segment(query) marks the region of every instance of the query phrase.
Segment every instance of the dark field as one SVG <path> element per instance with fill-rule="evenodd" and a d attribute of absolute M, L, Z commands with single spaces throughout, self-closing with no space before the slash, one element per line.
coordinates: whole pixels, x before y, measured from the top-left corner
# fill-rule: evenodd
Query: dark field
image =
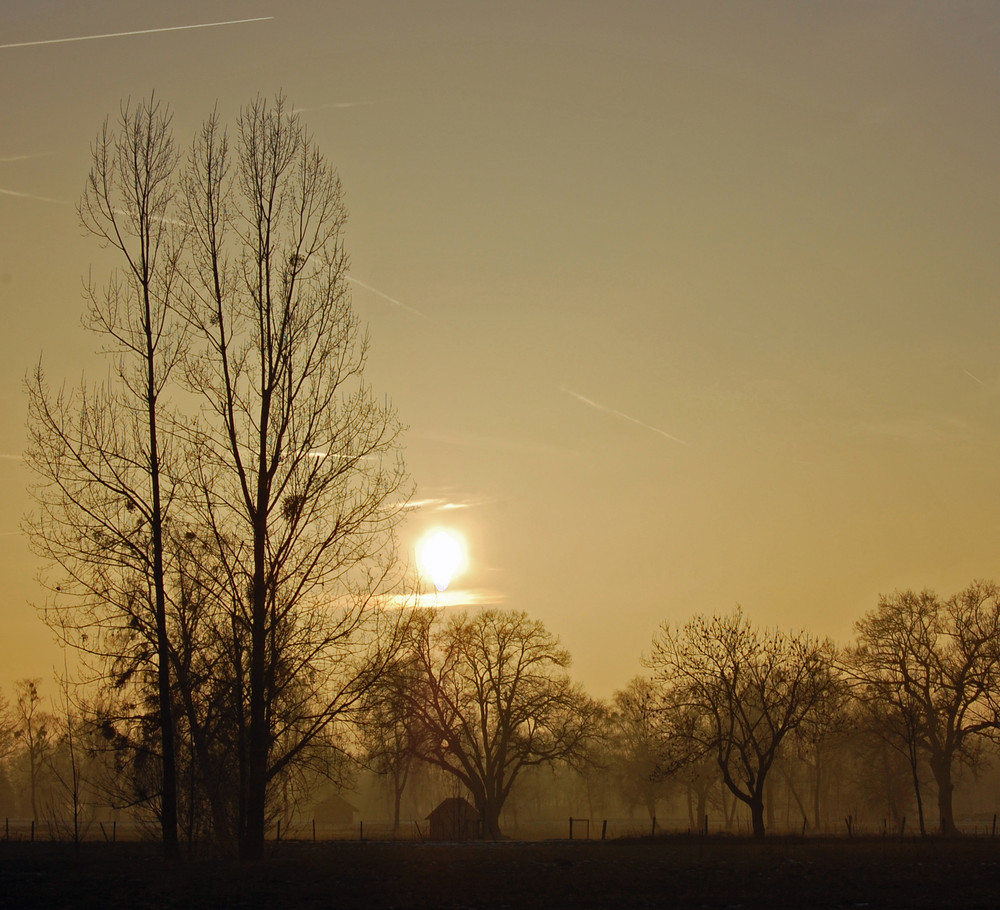
<path fill-rule="evenodd" d="M 84 844 L 77 859 L 70 844 L 0 842 L 0 906 L 42 908 L 295 908 L 345 908 L 349 910 L 392 908 L 641 908 L 645 907 L 768 908 L 1000 908 L 1000 841 L 771 840 L 763 844 L 728 838 L 695 839 L 686 837 L 639 841 L 592 841 L 446 845 L 406 843 L 281 843 L 260 865 L 244 865 L 229 859 L 196 858 L 171 865 L 160 859 L 154 844 Z"/>

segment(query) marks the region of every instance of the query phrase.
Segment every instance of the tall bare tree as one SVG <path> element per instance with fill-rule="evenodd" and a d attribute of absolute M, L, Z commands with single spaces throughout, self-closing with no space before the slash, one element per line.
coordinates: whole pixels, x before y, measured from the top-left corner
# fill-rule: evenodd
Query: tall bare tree
<path fill-rule="evenodd" d="M 521 612 L 490 609 L 474 614 L 455 615 L 438 630 L 427 622 L 418 644 L 415 684 L 406 691 L 420 730 L 416 741 L 419 756 L 457 778 L 470 791 L 482 820 L 486 837 L 500 837 L 499 814 L 523 768 L 578 756 L 594 727 L 597 708 L 566 675 L 571 656 L 541 624 Z"/>
<path fill-rule="evenodd" d="M 184 183 L 184 221 L 190 228 L 185 316 L 198 343 L 187 366 L 188 385 L 202 398 L 201 416 L 191 436 L 196 460 L 199 520 L 213 540 L 228 590 L 234 683 L 237 687 L 241 855 L 252 859 L 263 852 L 268 784 L 337 718 L 352 710 L 390 661 L 399 642 L 401 614 L 373 609 L 394 573 L 393 529 L 403 512 L 406 479 L 398 443 L 400 429 L 393 407 L 378 401 L 364 381 L 367 340 L 351 307 L 342 234 L 346 215 L 340 180 L 287 102 L 280 96 L 273 102 L 256 99 L 239 114 L 232 143 L 215 115 L 206 122 L 192 148 Z"/>
<path fill-rule="evenodd" d="M 859 639 L 848 663 L 862 699 L 881 723 L 888 739 L 906 755 L 912 769 L 916 795 L 919 801 L 918 757 L 925 755 L 937 786 L 939 829 L 943 835 L 958 834 L 953 815 L 953 767 L 975 743 L 976 737 L 1000 729 L 996 698 L 1000 682 L 1000 587 L 980 580 L 944 602 L 931 591 L 905 591 L 881 597 L 878 606 L 855 624 Z"/>
<path fill-rule="evenodd" d="M 97 674 L 132 672 L 133 665 L 151 665 L 156 683 L 161 765 L 160 810 L 162 840 L 167 855 L 177 855 L 176 771 L 164 570 L 164 531 L 171 495 L 165 464 L 170 457 L 163 431 L 165 386 L 183 351 L 182 334 L 170 314 L 181 242 L 172 213 L 177 159 L 167 110 L 153 97 L 137 104 L 125 103 L 115 124 L 107 120 L 93 148 L 91 171 L 78 210 L 83 227 L 116 253 L 121 264 L 103 289 L 88 283 L 86 323 L 113 364 L 108 380 L 103 385 L 50 393 L 40 364 L 27 383 L 29 402 L 29 444 L 26 458 L 38 478 L 32 489 L 37 510 L 26 522 L 34 549 L 55 569 L 51 622 L 71 644 L 98 659 Z M 128 667 L 108 667 L 126 655 Z"/>
<path fill-rule="evenodd" d="M 767 779 L 785 737 L 802 724 L 830 689 L 832 675 L 827 645 L 806 635 L 758 630 L 738 609 L 729 615 L 697 616 L 677 631 L 665 623 L 655 638 L 647 665 L 654 670 L 654 678 L 662 687 L 662 714 L 667 746 L 663 767 L 679 768 L 706 755 L 714 756 L 727 789 L 750 809 L 754 837 L 765 836 L 764 796 Z"/>

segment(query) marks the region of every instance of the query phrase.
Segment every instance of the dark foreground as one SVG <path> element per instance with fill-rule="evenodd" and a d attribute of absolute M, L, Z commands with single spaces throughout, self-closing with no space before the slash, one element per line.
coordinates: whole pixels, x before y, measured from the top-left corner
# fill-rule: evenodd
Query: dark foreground
<path fill-rule="evenodd" d="M 837 840 L 771 840 L 762 844 L 736 839 L 668 838 L 642 841 L 592 841 L 448 845 L 339 842 L 320 844 L 283 843 L 260 864 L 246 865 L 229 859 L 201 857 L 171 864 L 160 859 L 154 844 L 83 844 L 77 858 L 71 845 L 0 841 L 0 907 L 49 908 L 267 908 L 377 910 L 384 908 L 574 908 L 578 910 L 659 907 L 711 908 L 1000 908 L 1000 840 L 927 841 Z"/>

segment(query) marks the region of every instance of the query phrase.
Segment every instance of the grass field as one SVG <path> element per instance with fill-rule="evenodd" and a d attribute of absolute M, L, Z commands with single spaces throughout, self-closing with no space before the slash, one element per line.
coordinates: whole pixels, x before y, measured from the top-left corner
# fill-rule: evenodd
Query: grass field
<path fill-rule="evenodd" d="M 273 845 L 265 862 L 253 865 L 202 855 L 171 864 L 162 860 L 154 844 L 83 844 L 78 856 L 69 844 L 0 842 L 0 906 L 23 908 L 269 908 L 371 910 L 382 908 L 623 908 L 670 907 L 697 908 L 1000 908 L 1000 840 L 823 840 L 775 839 L 761 843 L 731 838 L 664 837 L 653 840 L 510 842 L 494 844 L 434 844 L 367 842 L 314 844 L 289 842 Z"/>

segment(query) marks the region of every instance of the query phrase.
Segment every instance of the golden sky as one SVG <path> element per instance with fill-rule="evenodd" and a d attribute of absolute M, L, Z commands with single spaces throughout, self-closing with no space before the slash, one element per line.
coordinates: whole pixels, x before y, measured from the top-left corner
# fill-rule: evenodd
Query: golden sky
<path fill-rule="evenodd" d="M 468 570 L 454 583 L 472 599 L 526 610 L 559 635 L 575 657 L 576 676 L 596 695 L 607 696 L 633 676 L 658 624 L 741 604 L 751 618 L 845 640 L 880 592 L 929 586 L 949 595 L 975 578 L 1000 578 L 1000 7 L 988 2 L 483 2 L 200 1 L 165 4 L 8 0 L 0 8 L 0 534 L 0 689 L 21 676 L 48 677 L 59 658 L 31 605 L 40 595 L 18 521 L 25 508 L 23 376 L 42 352 L 50 377 L 92 375 L 95 340 L 79 329 L 81 282 L 90 267 L 103 280 L 109 260 L 78 228 L 73 206 L 82 191 L 96 130 L 124 97 L 156 94 L 171 105 L 182 144 L 216 102 L 226 119 L 255 94 L 285 90 L 341 173 L 351 214 L 347 235 L 355 304 L 372 332 L 371 382 L 391 397 L 408 427 L 407 463 L 419 488 L 404 537 L 408 548 L 431 526 L 455 527 L 468 538 Z"/>

